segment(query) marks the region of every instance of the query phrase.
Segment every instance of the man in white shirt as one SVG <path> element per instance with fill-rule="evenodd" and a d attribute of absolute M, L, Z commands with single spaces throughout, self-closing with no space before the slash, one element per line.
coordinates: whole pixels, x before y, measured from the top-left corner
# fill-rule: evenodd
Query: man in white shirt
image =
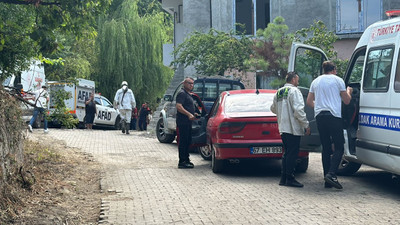
<path fill-rule="evenodd" d="M 33 124 L 36 120 L 39 113 L 43 114 L 44 122 L 44 133 L 48 133 L 48 124 L 46 112 L 47 108 L 47 105 L 49 101 L 49 95 L 47 91 L 47 87 L 43 84 L 42 88 L 34 92 L 34 98 L 33 98 L 35 106 L 33 115 L 28 126 L 30 132 L 32 132 L 33 131 L 32 126 Z"/>
<path fill-rule="evenodd" d="M 280 133 L 284 147 L 284 154 L 282 160 L 282 173 L 279 185 L 282 185 L 294 187 L 303 187 L 303 184 L 299 183 L 294 177 L 294 171 L 297 157 L 299 152 L 301 136 L 305 134 L 309 135 L 310 133 L 309 123 L 306 117 L 306 114 L 304 110 L 304 100 L 300 90 L 297 87 L 299 83 L 299 76 L 294 72 L 289 72 L 286 77 L 286 84 L 278 90 L 274 97 L 273 103 L 270 108 L 272 112 L 276 114 Z"/>
<path fill-rule="evenodd" d="M 345 84 L 342 78 L 336 76 L 336 67 L 334 63 L 326 60 L 323 65 L 324 74 L 315 79 L 311 84 L 307 100 L 307 105 L 314 108 L 314 111 L 321 142 L 323 150 L 322 151 L 322 160 L 325 184 L 325 188 L 331 188 L 332 186 L 338 189 L 343 189 L 342 185 L 338 181 L 336 175 L 337 170 L 342 158 L 344 150 L 344 145 L 343 124 L 341 116 L 341 103 L 349 104 L 351 99 L 352 88 L 348 86 L 346 90 Z M 332 142 L 334 145 L 334 151 L 332 148 Z"/>
<path fill-rule="evenodd" d="M 131 89 L 128 88 L 128 83 L 124 80 L 121 84 L 121 88 L 117 91 L 114 100 L 114 104 L 117 108 L 118 107 L 121 119 L 121 123 L 122 133 L 130 134 L 129 133 L 131 119 L 132 109 L 136 107 L 136 104 L 134 95 Z"/>

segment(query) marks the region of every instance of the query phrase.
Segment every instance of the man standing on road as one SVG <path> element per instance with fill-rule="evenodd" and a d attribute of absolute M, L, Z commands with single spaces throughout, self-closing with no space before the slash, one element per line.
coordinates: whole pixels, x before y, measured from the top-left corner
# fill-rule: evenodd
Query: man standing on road
<path fill-rule="evenodd" d="M 196 115 L 195 110 L 194 102 L 190 92 L 193 90 L 194 84 L 194 78 L 186 77 L 183 83 L 183 87 L 177 95 L 176 100 L 177 115 L 176 117 L 177 131 L 179 134 L 179 143 L 178 147 L 179 153 L 179 159 L 178 168 L 192 168 L 195 166 L 190 162 L 189 155 L 189 148 L 191 144 L 192 139 L 191 135 L 192 131 L 192 120 L 194 120 Z"/>
<path fill-rule="evenodd" d="M 32 128 L 33 124 L 36 120 L 39 113 L 43 115 L 44 121 L 44 133 L 48 133 L 48 124 L 46 112 L 48 101 L 49 103 L 49 95 L 47 91 L 47 87 L 43 84 L 42 88 L 34 92 L 34 98 L 33 98 L 35 106 L 34 110 L 33 115 L 28 126 L 30 132 L 34 132 Z"/>
<path fill-rule="evenodd" d="M 343 79 L 337 76 L 336 75 L 336 67 L 334 63 L 326 60 L 322 65 L 323 67 L 324 74 L 315 79 L 311 84 L 307 100 L 307 105 L 314 108 L 315 116 L 322 146 L 322 161 L 325 184 L 325 188 L 331 188 L 332 186 L 338 189 L 343 189 L 342 185 L 338 181 L 336 175 L 337 170 L 342 158 L 344 150 L 344 143 L 343 126 L 341 116 L 341 102 L 343 101 L 346 105 L 350 103 L 351 99 L 352 90 L 351 86 L 346 88 Z M 332 153 L 332 141 L 334 145 L 334 149 Z"/>
<path fill-rule="evenodd" d="M 114 99 L 114 103 L 118 108 L 120 113 L 121 121 L 121 125 L 122 133 L 130 134 L 129 133 L 131 119 L 132 109 L 136 107 L 136 103 L 135 100 L 134 95 L 131 89 L 128 88 L 128 83 L 124 80 L 121 84 L 121 88 L 117 91 Z"/>
<path fill-rule="evenodd" d="M 270 108 L 272 112 L 277 115 L 279 129 L 284 147 L 284 154 L 282 160 L 282 173 L 279 185 L 284 185 L 294 187 L 303 187 L 303 184 L 299 183 L 294 177 L 295 166 L 299 151 L 301 137 L 305 134 L 309 135 L 310 133 L 309 123 L 306 117 L 306 113 L 304 111 L 304 100 L 300 90 L 297 87 L 299 83 L 299 76 L 294 72 L 289 72 L 286 77 L 286 83 L 283 87 L 279 89 L 274 97 L 273 103 Z"/>

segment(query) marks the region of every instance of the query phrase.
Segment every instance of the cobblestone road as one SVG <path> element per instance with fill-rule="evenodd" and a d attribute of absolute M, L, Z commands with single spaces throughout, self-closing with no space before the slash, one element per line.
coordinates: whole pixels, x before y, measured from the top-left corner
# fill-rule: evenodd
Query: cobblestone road
<path fill-rule="evenodd" d="M 345 189 L 341 190 L 323 188 L 322 170 L 319 153 L 310 153 L 310 165 L 307 173 L 296 176 L 306 186 L 300 189 L 279 186 L 280 161 L 238 164 L 231 167 L 229 172 L 222 174 L 214 174 L 211 170 L 209 161 L 205 161 L 196 153 L 191 153 L 191 159 L 196 167 L 191 170 L 177 169 L 177 144 L 160 144 L 155 137 L 144 136 L 141 132 L 134 132 L 130 135 L 124 135 L 117 131 L 58 130 L 53 128 L 48 135 L 56 139 L 63 140 L 68 146 L 79 148 L 84 152 L 92 154 L 96 160 L 102 163 L 104 169 L 100 187 L 111 194 L 102 202 L 101 224 L 378 224 L 400 224 L 400 188 L 392 183 L 390 174 L 364 166 L 354 177 L 338 177 Z M 34 136 L 43 131 L 35 130 Z"/>

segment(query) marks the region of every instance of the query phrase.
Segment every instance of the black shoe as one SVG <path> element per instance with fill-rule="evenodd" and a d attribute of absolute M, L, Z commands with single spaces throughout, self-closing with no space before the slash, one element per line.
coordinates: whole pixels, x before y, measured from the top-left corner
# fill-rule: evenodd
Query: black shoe
<path fill-rule="evenodd" d="M 187 161 L 187 163 L 194 167 L 194 165 L 191 161 Z"/>
<path fill-rule="evenodd" d="M 326 182 L 324 184 L 324 188 L 332 188 L 333 187 L 330 183 Z"/>
<path fill-rule="evenodd" d="M 325 176 L 324 180 L 328 183 L 334 187 L 338 189 L 342 189 L 343 188 L 341 184 L 338 181 L 336 176 L 329 173 Z"/>
<path fill-rule="evenodd" d="M 280 186 L 284 186 L 286 183 L 286 175 L 282 175 L 279 183 Z"/>
<path fill-rule="evenodd" d="M 286 180 L 286 184 L 285 184 L 286 186 L 295 187 L 303 187 L 304 185 L 300 183 L 294 178 L 291 178 Z"/>
<path fill-rule="evenodd" d="M 182 162 L 184 163 L 179 163 L 178 166 L 179 169 L 189 169 L 194 168 L 194 165 L 190 163 L 186 162 Z"/>

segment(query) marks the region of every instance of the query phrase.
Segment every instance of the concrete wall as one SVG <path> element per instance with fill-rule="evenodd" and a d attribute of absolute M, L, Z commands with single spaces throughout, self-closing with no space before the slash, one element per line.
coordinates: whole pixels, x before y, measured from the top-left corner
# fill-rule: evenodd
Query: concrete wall
<path fill-rule="evenodd" d="M 289 32 L 294 32 L 299 29 L 308 27 L 313 24 L 313 20 L 320 20 L 324 22 L 328 29 L 335 30 L 336 22 L 336 0 L 309 0 L 305 1 L 291 0 L 271 0 L 271 22 L 278 16 L 285 18 L 286 23 L 289 27 Z"/>
<path fill-rule="evenodd" d="M 233 29 L 233 23 L 234 25 L 233 18 L 233 1 L 228 0 L 222 1 L 221 0 L 217 1 L 214 0 L 212 3 L 212 25 L 214 29 L 226 32 L 228 32 Z"/>

